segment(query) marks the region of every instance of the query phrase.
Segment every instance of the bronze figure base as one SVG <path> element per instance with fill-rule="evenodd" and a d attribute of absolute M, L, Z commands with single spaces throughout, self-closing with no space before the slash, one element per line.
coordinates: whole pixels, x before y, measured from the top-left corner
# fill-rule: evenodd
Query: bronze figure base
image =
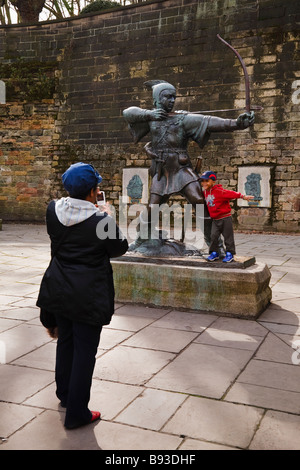
<path fill-rule="evenodd" d="M 128 253 L 133 254 L 142 255 L 145 257 L 173 257 L 173 256 L 177 257 L 198 256 L 202 256 L 201 251 L 191 245 L 188 245 L 184 243 L 174 239 L 167 239 L 160 238 L 156 239 L 150 239 L 142 241 L 138 239 L 129 246 Z"/>

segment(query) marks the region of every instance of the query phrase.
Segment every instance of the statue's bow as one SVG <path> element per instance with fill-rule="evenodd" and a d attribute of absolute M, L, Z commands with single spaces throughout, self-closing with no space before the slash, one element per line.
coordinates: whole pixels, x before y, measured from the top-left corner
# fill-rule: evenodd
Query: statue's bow
<path fill-rule="evenodd" d="M 236 49 L 228 43 L 218 34 L 217 35 L 218 39 L 219 39 L 227 46 L 232 50 L 239 60 L 242 66 L 244 74 L 245 82 L 245 108 L 239 109 L 224 109 L 199 111 L 191 112 L 191 114 L 213 113 L 230 111 L 234 111 L 246 109 L 247 113 L 253 110 L 259 111 L 263 109 L 261 106 L 253 106 L 255 105 L 250 106 L 250 85 L 248 72 L 245 64 L 242 58 Z"/>
<path fill-rule="evenodd" d="M 221 41 L 232 50 L 239 60 L 242 66 L 244 74 L 245 84 L 245 108 L 247 112 L 250 112 L 251 108 L 250 107 L 250 88 L 248 70 L 247 72 L 246 66 L 242 58 L 236 49 L 228 43 L 218 34 L 217 35 L 218 39 Z M 256 107 L 253 109 L 261 109 L 260 107 Z"/>

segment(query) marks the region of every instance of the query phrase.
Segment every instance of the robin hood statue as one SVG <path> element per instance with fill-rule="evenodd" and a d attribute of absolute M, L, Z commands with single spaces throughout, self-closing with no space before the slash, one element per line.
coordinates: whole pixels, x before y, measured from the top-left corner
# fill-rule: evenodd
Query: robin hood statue
<path fill-rule="evenodd" d="M 148 110 L 133 106 L 123 110 L 123 116 L 128 123 L 135 143 L 139 142 L 147 134 L 151 134 L 151 142 L 146 143 L 145 150 L 152 161 L 150 172 L 152 182 L 150 190 L 149 211 L 147 220 L 140 219 L 140 224 L 150 224 L 151 207 L 162 204 L 167 202 L 171 195 L 180 194 L 193 206 L 204 203 L 199 175 L 193 168 L 187 149 L 189 140 L 195 141 L 202 150 L 209 139 L 212 133 L 246 129 L 254 123 L 254 111 L 242 113 L 237 119 L 224 119 L 219 117 L 182 111 L 172 112 L 176 98 L 176 91 L 174 86 L 166 81 L 154 80 L 145 83 L 145 85 L 152 88 L 154 109 Z M 150 237 L 150 230 L 145 237 L 145 231 L 140 230 L 139 238 L 131 245 L 131 250 L 137 249 L 144 240 Z M 209 240 L 210 224 L 208 224 L 204 234 L 207 243 Z"/>

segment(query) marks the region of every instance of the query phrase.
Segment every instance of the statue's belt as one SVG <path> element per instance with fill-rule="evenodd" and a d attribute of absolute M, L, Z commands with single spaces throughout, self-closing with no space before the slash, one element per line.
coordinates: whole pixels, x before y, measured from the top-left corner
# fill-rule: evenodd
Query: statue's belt
<path fill-rule="evenodd" d="M 155 161 L 159 163 L 164 163 L 167 159 L 169 157 L 175 157 L 173 156 L 188 158 L 190 157 L 185 149 L 165 149 L 163 150 L 154 150 L 153 152 L 155 155 Z"/>

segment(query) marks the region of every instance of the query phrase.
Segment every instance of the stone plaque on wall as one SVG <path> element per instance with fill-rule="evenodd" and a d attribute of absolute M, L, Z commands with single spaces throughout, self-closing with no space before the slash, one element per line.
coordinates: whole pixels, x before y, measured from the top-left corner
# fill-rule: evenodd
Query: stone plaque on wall
<path fill-rule="evenodd" d="M 5 81 L 4 83 L 1 79 L 0 82 L 0 104 L 6 104 L 6 86 Z"/>
<path fill-rule="evenodd" d="M 256 198 L 252 201 L 246 201 L 238 198 L 238 206 L 243 207 L 264 207 L 266 208 L 271 207 L 271 186 L 270 182 L 271 178 L 271 166 L 242 166 L 238 168 L 238 191 L 245 195 L 252 195 Z"/>
<path fill-rule="evenodd" d="M 123 170 L 123 178 L 122 187 L 123 203 L 128 203 L 130 204 L 137 203 L 148 204 L 148 179 L 149 181 L 148 173 L 148 169 L 142 168 L 127 168 Z"/>

